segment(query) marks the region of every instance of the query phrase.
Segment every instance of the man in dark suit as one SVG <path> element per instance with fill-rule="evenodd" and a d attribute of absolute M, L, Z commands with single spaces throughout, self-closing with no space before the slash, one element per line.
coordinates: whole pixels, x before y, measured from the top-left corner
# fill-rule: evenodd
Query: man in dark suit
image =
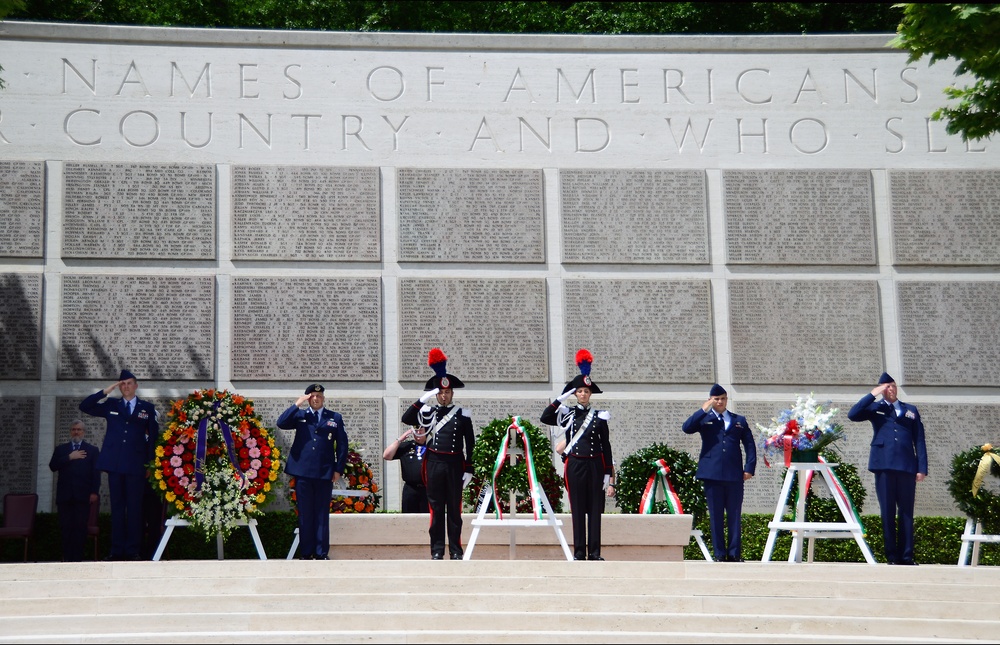
<path fill-rule="evenodd" d="M 325 408 L 325 388 L 319 384 L 313 384 L 277 419 L 277 427 L 296 431 L 284 470 L 294 478 L 299 527 L 299 560 L 327 560 L 330 546 L 329 515 L 333 484 L 343 476 L 348 450 L 348 439 L 341 414 Z"/>
<path fill-rule="evenodd" d="M 613 472 L 613 457 L 609 437 L 610 411 L 593 408 L 590 403 L 592 394 L 602 394 L 603 390 L 590 378 L 593 356 L 587 349 L 580 349 L 575 358 L 580 374 L 566 384 L 561 394 L 543 410 L 540 419 L 542 423 L 558 427 L 562 436 L 555 449 L 562 454 L 564 464 L 564 480 L 569 498 L 573 530 L 574 560 L 604 561 L 601 553 L 602 543 L 601 520 L 605 505 L 605 500 Z M 564 402 L 572 395 L 576 397 L 578 403 L 570 408 Z"/>
<path fill-rule="evenodd" d="M 96 468 L 107 473 L 110 498 L 112 530 L 110 560 L 139 560 L 143 525 L 143 500 L 145 491 L 149 486 L 146 473 L 146 464 L 151 460 L 159 429 L 156 410 L 151 402 L 140 400 L 136 395 L 137 379 L 129 370 L 122 370 L 118 381 L 84 399 L 79 407 L 82 412 L 95 417 L 103 417 L 108 424 Z M 116 389 L 120 391 L 122 398 L 107 398 Z"/>
<path fill-rule="evenodd" d="M 916 483 L 925 479 L 928 469 L 924 427 L 916 407 L 899 401 L 897 386 L 893 378 L 884 372 L 875 388 L 851 408 L 847 418 L 854 422 L 871 421 L 874 433 L 871 444 L 868 468 L 874 475 L 883 528 L 885 554 L 889 564 L 914 565 L 914 512 Z M 899 524 L 897 532 L 897 514 Z"/>
<path fill-rule="evenodd" d="M 101 481 L 101 475 L 96 465 L 100 451 L 96 446 L 84 441 L 85 427 L 83 420 L 74 420 L 70 426 L 70 441 L 56 446 L 49 463 L 50 470 L 57 473 L 56 501 L 61 534 L 63 562 L 78 562 L 82 560 L 87 534 L 90 505 L 98 500 Z"/>
<path fill-rule="evenodd" d="M 426 441 L 427 450 L 423 464 L 430 519 L 429 531 L 431 558 L 438 561 L 444 558 L 446 532 L 448 540 L 448 548 L 451 560 L 461 560 L 465 554 L 462 544 L 462 490 L 471 481 L 473 473 L 472 460 L 475 437 L 470 415 L 466 409 L 452 405 L 454 389 L 464 387 L 464 382 L 447 372 L 447 358 L 439 347 L 429 351 L 428 364 L 436 373 L 425 385 L 425 393 L 403 413 L 402 422 L 407 425 L 419 427 L 429 435 Z M 436 405 L 428 405 L 430 399 L 436 399 Z"/>
<path fill-rule="evenodd" d="M 741 520 L 745 481 L 753 477 L 756 465 L 756 448 L 752 432 L 746 418 L 728 411 L 728 393 L 721 385 L 713 384 L 709 399 L 683 423 L 682 430 L 688 434 L 700 433 L 702 442 L 696 477 L 703 482 L 708 508 L 712 546 L 716 561 L 742 562 Z M 745 453 L 745 463 L 740 450 L 741 442 Z M 723 529 L 728 529 L 728 541 Z"/>

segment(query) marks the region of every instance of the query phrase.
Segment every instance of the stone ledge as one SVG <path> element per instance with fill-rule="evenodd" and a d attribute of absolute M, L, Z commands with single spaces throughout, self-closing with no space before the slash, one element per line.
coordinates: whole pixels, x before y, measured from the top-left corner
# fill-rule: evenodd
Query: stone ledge
<path fill-rule="evenodd" d="M 429 557 L 428 529 L 430 516 L 423 514 L 379 513 L 330 515 L 331 550 L 331 559 L 423 559 Z M 602 518 L 602 555 L 609 560 L 664 561 L 682 561 L 684 547 L 689 543 L 692 520 L 691 515 L 665 515 L 605 514 Z M 512 554 L 511 543 L 512 528 L 487 526 L 481 529 L 473 553 L 473 559 L 563 559 L 562 551 L 554 531 L 548 527 L 518 527 L 514 529 L 516 543 Z M 472 533 L 474 514 L 466 513 L 463 517 L 463 544 L 468 545 Z M 570 514 L 556 514 L 563 523 L 562 530 L 568 544 L 572 547 L 572 528 Z"/>

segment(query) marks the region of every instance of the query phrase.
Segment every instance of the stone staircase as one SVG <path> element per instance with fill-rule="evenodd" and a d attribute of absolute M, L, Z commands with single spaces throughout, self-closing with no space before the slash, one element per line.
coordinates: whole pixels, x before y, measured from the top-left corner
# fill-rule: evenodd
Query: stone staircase
<path fill-rule="evenodd" d="M 254 642 L 543 643 L 729 642 L 794 643 L 996 642 L 1000 637 L 1000 568 L 927 565 L 912 567 L 854 564 L 635 562 L 356 560 L 326 562 L 229 560 L 220 561 L 0 564 L 0 642 L 68 642 L 193 643 Z"/>

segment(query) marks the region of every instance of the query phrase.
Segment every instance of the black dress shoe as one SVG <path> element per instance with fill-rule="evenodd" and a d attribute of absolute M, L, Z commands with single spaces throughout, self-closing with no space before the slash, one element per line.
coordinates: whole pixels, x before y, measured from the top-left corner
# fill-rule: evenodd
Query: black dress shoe
<path fill-rule="evenodd" d="M 585 561 L 587 558 L 579 556 L 574 556 L 574 561 Z"/>
<path fill-rule="evenodd" d="M 313 559 L 318 560 L 327 560 L 327 562 L 330 558 L 326 555 L 317 555 L 313 557 Z"/>
<path fill-rule="evenodd" d="M 898 564 L 903 565 L 913 566 L 917 566 L 916 562 L 912 560 L 903 560 L 898 563 Z"/>
<path fill-rule="evenodd" d="M 438 553 L 434 553 L 430 556 L 432 560 L 443 560 L 443 554 Z"/>
<path fill-rule="evenodd" d="M 450 554 L 450 559 L 453 560 L 462 560 L 463 558 L 463 554 L 453 553 Z"/>
<path fill-rule="evenodd" d="M 604 558 L 598 555 L 596 556 L 588 556 L 588 560 L 593 561 L 604 561 Z"/>

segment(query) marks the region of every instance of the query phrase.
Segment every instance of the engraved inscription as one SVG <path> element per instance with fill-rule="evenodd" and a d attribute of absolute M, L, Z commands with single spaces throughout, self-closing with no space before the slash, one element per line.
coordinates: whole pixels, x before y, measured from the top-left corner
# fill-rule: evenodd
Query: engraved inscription
<path fill-rule="evenodd" d="M 0 161 L 0 256 L 42 258 L 43 254 L 44 190 L 44 162 Z"/>
<path fill-rule="evenodd" d="M 397 170 L 399 221 L 399 260 L 404 261 L 475 262 L 516 262 L 539 263 L 545 261 L 542 170 L 401 168 Z"/>
<path fill-rule="evenodd" d="M 430 348 L 440 347 L 449 358 L 448 371 L 464 381 L 505 382 L 543 382 L 548 380 L 547 302 L 545 281 L 538 279 L 401 279 L 400 284 L 400 379 L 423 382 L 435 375 L 426 363 Z"/>
<path fill-rule="evenodd" d="M 903 265 L 1000 265 L 1000 247 L 993 233 L 1000 229 L 1000 170 L 894 170 L 889 170 L 890 205 L 892 214 L 894 262 Z"/>
<path fill-rule="evenodd" d="M 378 381 L 382 379 L 381 285 L 379 279 L 334 279 L 255 277 L 233 278 L 233 319 L 231 361 L 234 380 L 291 380 Z"/>
<path fill-rule="evenodd" d="M 64 275 L 62 282 L 62 311 L 58 375 L 60 379 L 116 379 L 121 368 L 127 367 L 142 380 L 201 380 L 214 378 L 215 360 L 215 279 L 211 277 L 111 275 Z"/>
<path fill-rule="evenodd" d="M 560 173 L 563 237 L 563 261 L 567 263 L 621 263 L 648 264 L 652 263 L 707 264 L 709 260 L 707 195 L 704 172 L 699 170 L 591 170 L 563 169 Z"/>
<path fill-rule="evenodd" d="M 31 493 L 36 491 L 36 473 L 39 419 L 39 397 L 1 397 L 0 402 L 0 430 L 4 438 L 4 448 L 6 455 L 4 466 L 0 471 L 0 499 L 8 493 Z"/>
<path fill-rule="evenodd" d="M 733 380 L 737 383 L 770 384 L 852 384 L 869 382 L 883 370 L 882 333 L 877 285 L 875 281 L 733 280 L 728 283 L 729 293 Z"/>
<path fill-rule="evenodd" d="M 380 261 L 380 205 L 378 168 L 299 166 L 232 166 L 233 259 L 315 260 L 336 261 Z"/>
<path fill-rule="evenodd" d="M 567 280 L 564 284 L 564 298 L 567 375 L 580 373 L 574 362 L 577 349 L 586 348 L 594 355 L 593 378 L 599 384 L 603 381 L 630 383 L 688 383 L 714 380 L 714 346 L 712 330 L 711 289 L 709 280 Z"/>
<path fill-rule="evenodd" d="M 874 211 L 871 174 L 863 170 L 723 170 L 722 181 L 726 220 L 727 262 L 737 264 L 820 265 L 875 265 Z"/>
<path fill-rule="evenodd" d="M 40 367 L 42 328 L 41 310 L 42 294 L 42 274 L 2 273 L 0 277 L 0 379 L 38 379 L 40 375 Z"/>
<path fill-rule="evenodd" d="M 64 167 L 64 221 L 62 255 L 67 258 L 182 259 L 214 259 L 216 235 L 215 205 L 216 201 L 215 168 L 209 165 L 113 163 L 66 163 Z"/>
<path fill-rule="evenodd" d="M 995 387 L 1000 384 L 1000 327 L 995 323 L 1000 309 L 1000 282 L 899 282 L 897 286 L 903 377 L 903 384 Z"/>

